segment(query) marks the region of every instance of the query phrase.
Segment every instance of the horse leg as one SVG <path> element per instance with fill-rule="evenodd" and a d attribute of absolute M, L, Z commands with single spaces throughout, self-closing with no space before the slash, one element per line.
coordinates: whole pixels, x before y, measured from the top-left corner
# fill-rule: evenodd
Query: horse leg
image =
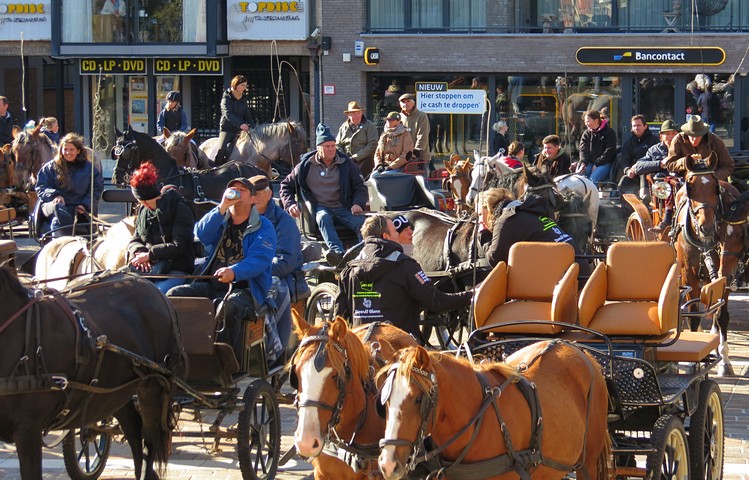
<path fill-rule="evenodd" d="M 140 480 L 143 466 L 143 451 L 142 420 L 132 400 L 114 414 L 127 441 L 132 453 L 134 465 L 134 471 L 136 480 Z"/>
<path fill-rule="evenodd" d="M 21 477 L 25 480 L 42 480 L 42 437 L 41 428 L 35 426 L 32 428 L 19 427 L 14 433 L 13 438 L 16 447 L 20 468 Z"/>
<path fill-rule="evenodd" d="M 718 365 L 718 376 L 732 376 L 735 374 L 729 356 L 729 346 L 727 337 L 728 329 L 728 325 L 730 321 L 730 315 L 726 304 L 723 308 L 722 308 L 717 320 L 717 332 L 720 336 L 720 343 L 718 347 L 718 352 L 721 357 L 721 359 Z M 715 324 L 712 329 L 715 330 Z M 726 293 L 726 301 L 728 295 Z"/>
<path fill-rule="evenodd" d="M 168 390 L 159 378 L 151 377 L 142 384 L 138 391 L 139 407 L 142 423 L 144 444 L 147 450 L 145 480 L 156 480 L 160 477 L 154 469 L 154 463 L 156 463 L 158 473 L 163 474 L 165 466 L 168 460 L 170 444 L 170 432 L 168 428 L 168 420 L 170 396 Z"/>

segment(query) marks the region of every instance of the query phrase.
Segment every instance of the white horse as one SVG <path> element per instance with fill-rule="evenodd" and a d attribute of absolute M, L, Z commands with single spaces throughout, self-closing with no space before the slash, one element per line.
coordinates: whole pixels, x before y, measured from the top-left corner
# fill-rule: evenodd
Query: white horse
<path fill-rule="evenodd" d="M 35 277 L 41 281 L 49 279 L 57 279 L 46 283 L 47 288 L 63 290 L 71 280 L 73 276 L 104 270 L 115 271 L 127 265 L 127 246 L 134 233 L 134 217 L 128 217 L 109 228 L 101 238 L 95 241 L 93 247 L 89 249 L 88 243 L 84 237 L 68 236 L 56 238 L 44 246 L 38 256 L 35 268 Z"/>

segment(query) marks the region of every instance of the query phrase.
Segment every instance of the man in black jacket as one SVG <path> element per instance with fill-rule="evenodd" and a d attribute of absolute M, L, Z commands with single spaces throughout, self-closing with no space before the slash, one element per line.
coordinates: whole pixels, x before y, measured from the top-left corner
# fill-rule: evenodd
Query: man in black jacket
<path fill-rule="evenodd" d="M 364 246 L 358 257 L 347 264 L 340 277 L 340 291 L 336 300 L 335 313 L 356 324 L 387 321 L 419 338 L 419 322 L 420 312 L 426 308 L 435 312 L 443 312 L 469 306 L 473 292 L 445 293 L 435 287 L 416 261 L 403 253 L 402 247 L 395 241 L 399 235 L 392 220 L 383 215 L 375 215 L 367 218 L 362 228 L 362 236 L 365 237 Z"/>
<path fill-rule="evenodd" d="M 5 96 L 0 96 L 0 146 L 7 144 L 12 143 L 13 139 L 12 131 L 16 121 L 12 114 L 8 111 L 9 103 Z"/>
<path fill-rule="evenodd" d="M 659 137 L 651 131 L 643 115 L 638 114 L 631 117 L 631 135 L 623 143 L 621 147 L 621 153 L 615 180 L 619 180 L 623 172 L 633 166 L 635 162 L 644 157 L 650 147 L 659 143 Z"/>

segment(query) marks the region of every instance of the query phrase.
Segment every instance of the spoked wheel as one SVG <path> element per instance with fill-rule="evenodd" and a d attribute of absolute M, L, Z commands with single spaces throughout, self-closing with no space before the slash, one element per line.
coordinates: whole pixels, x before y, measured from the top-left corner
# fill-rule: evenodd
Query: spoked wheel
<path fill-rule="evenodd" d="M 626 227 L 626 239 L 632 241 L 651 241 L 655 240 L 655 235 L 648 229 L 653 226 L 650 223 L 646 224 L 636 213 L 632 213 L 628 219 Z"/>
<path fill-rule="evenodd" d="M 455 350 L 463 341 L 467 340 L 470 330 L 463 319 L 465 312 L 454 311 L 437 314 L 422 312 L 422 320 L 420 323 L 420 328 L 423 344 L 439 350 Z"/>
<path fill-rule="evenodd" d="M 274 478 L 278 467 L 280 452 L 280 441 L 281 435 L 279 406 L 275 393 L 270 385 L 260 378 L 251 383 L 244 392 L 244 409 L 239 413 L 238 424 L 237 451 L 243 480 L 265 480 Z"/>
<path fill-rule="evenodd" d="M 685 430 L 681 419 L 674 415 L 664 415 L 655 422 L 651 436 L 651 443 L 656 452 L 648 454 L 646 468 L 651 480 L 690 480 L 690 468 L 688 442 Z"/>
<path fill-rule="evenodd" d="M 313 288 L 305 306 L 305 319 L 308 324 L 313 325 L 334 320 L 333 315 L 335 300 L 338 294 L 339 290 L 338 286 L 332 283 L 324 282 Z"/>
<path fill-rule="evenodd" d="M 43 434 L 42 439 L 43 446 L 50 449 L 57 447 L 64 439 L 71 430 L 55 430 Z"/>
<path fill-rule="evenodd" d="M 72 480 L 94 480 L 99 478 L 103 472 L 110 452 L 111 444 L 111 435 L 106 431 L 93 427 L 88 427 L 72 431 L 64 437 L 62 444 L 64 461 L 67 472 Z"/>
<path fill-rule="evenodd" d="M 699 400 L 696 411 L 690 418 L 690 424 L 688 437 L 689 451 L 691 462 L 691 479 L 696 480 L 718 480 L 722 478 L 724 459 L 724 425 L 723 410 L 719 386 L 714 380 L 705 379 L 700 386 Z"/>

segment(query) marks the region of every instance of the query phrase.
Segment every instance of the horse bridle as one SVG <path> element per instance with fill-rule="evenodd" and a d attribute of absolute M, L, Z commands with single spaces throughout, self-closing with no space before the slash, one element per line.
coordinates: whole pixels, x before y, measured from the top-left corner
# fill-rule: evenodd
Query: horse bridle
<path fill-rule="evenodd" d="M 111 156 L 116 163 L 114 171 L 121 174 L 123 179 L 123 182 L 127 184 L 129 181 L 128 169 L 132 169 L 131 162 L 134 155 L 138 154 L 138 146 L 135 140 L 130 140 L 123 145 L 117 143 L 112 147 Z M 119 161 L 122 156 L 127 162 L 127 168 L 119 167 Z"/>

